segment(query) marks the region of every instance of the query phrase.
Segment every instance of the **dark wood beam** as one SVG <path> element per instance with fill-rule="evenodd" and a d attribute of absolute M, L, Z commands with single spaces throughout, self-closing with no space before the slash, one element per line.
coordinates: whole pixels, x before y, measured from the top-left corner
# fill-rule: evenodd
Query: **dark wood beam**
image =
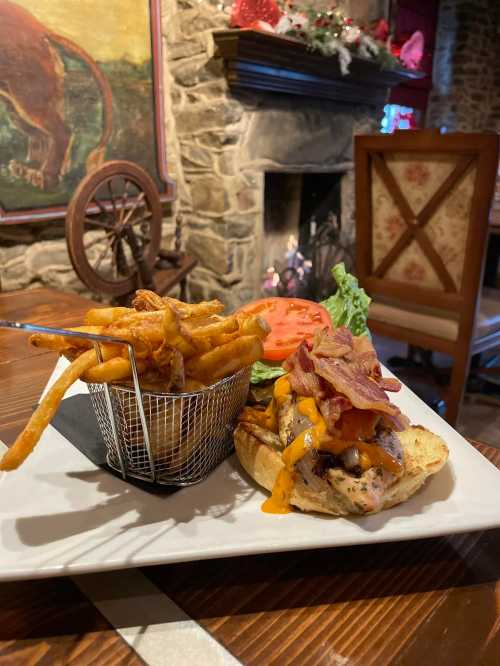
<path fill-rule="evenodd" d="M 226 61 L 226 75 L 230 86 L 235 89 L 250 89 L 291 94 L 331 100 L 342 103 L 382 106 L 386 101 L 389 89 L 403 82 L 424 77 L 424 73 L 401 69 L 382 69 L 377 62 L 353 56 L 348 75 L 342 75 L 337 55 L 328 57 L 309 50 L 306 45 L 289 38 L 264 32 L 247 29 L 218 30 L 213 33 L 219 54 Z"/>

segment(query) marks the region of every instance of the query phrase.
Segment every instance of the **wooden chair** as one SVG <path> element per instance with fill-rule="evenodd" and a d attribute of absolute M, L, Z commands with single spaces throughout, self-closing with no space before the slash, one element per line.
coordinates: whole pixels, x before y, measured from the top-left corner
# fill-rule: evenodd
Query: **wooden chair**
<path fill-rule="evenodd" d="M 494 134 L 442 134 L 433 130 L 398 132 L 392 135 L 356 136 L 355 141 L 357 272 L 360 283 L 373 299 L 369 313 L 369 326 L 372 331 L 425 349 L 442 352 L 453 356 L 453 368 L 447 398 L 446 419 L 452 424 L 456 424 L 472 355 L 500 346 L 500 292 L 492 290 L 480 300 L 488 227 L 488 218 L 498 163 L 498 136 Z"/>

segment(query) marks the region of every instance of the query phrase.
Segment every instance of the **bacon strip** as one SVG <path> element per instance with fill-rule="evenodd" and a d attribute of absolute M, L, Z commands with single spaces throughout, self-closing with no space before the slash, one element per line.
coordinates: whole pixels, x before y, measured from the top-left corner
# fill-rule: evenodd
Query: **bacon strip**
<path fill-rule="evenodd" d="M 396 380 L 391 378 L 382 378 L 380 364 L 371 341 L 365 336 L 355 336 L 345 327 L 340 327 L 332 332 L 327 329 L 317 329 L 314 336 L 312 347 L 304 342 L 299 347 L 284 363 L 283 367 L 287 370 L 291 389 L 301 396 L 314 397 L 330 433 L 338 427 L 338 422 L 344 412 L 353 409 L 369 411 L 374 423 L 383 415 L 395 430 L 402 430 L 409 426 L 408 421 L 396 406 L 391 403 L 385 391 L 398 391 L 402 385 Z M 361 423 L 361 417 L 356 420 Z"/>
<path fill-rule="evenodd" d="M 339 393 L 344 395 L 351 401 L 352 405 L 360 409 L 369 409 L 393 415 L 399 414 L 399 410 L 396 406 L 391 404 L 383 389 L 373 380 L 368 377 L 355 363 L 348 363 L 345 359 L 319 358 L 313 357 L 314 366 L 317 374 L 322 377 Z"/>
<path fill-rule="evenodd" d="M 378 382 L 378 384 L 383 390 L 393 392 L 398 392 L 401 388 L 401 384 L 398 379 L 392 378 L 381 378 Z"/>
<path fill-rule="evenodd" d="M 337 423 L 343 412 L 351 409 L 352 407 L 350 400 L 343 396 L 334 396 L 336 397 L 327 398 L 319 401 L 319 410 L 325 421 L 327 429 L 330 433 L 334 432 L 337 426 Z"/>
<path fill-rule="evenodd" d="M 353 339 L 353 357 L 366 374 L 378 381 L 381 377 L 381 371 L 380 364 L 378 360 L 376 352 L 371 342 L 368 337 L 363 335 L 364 336 L 355 336 Z"/>
<path fill-rule="evenodd" d="M 349 329 L 345 327 L 341 327 L 330 333 L 327 329 L 316 329 L 314 336 L 312 351 L 314 355 L 335 358 L 342 357 L 353 351 L 353 336 Z"/>
<path fill-rule="evenodd" d="M 314 373 L 314 365 L 305 341 L 299 347 L 296 352 L 289 357 L 283 364 L 284 369 L 289 372 L 288 378 L 292 389 L 299 395 L 307 397 L 319 396 L 321 392 L 320 381 L 319 377 Z"/>

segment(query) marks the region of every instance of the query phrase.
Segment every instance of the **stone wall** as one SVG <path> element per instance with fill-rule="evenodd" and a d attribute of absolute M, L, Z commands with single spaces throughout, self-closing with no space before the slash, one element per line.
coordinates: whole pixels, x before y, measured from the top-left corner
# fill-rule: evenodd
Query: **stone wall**
<path fill-rule="evenodd" d="M 70 260 L 64 235 L 64 221 L 16 225 L 0 225 L 0 288 L 5 291 L 46 286 L 66 291 L 70 291 L 88 296 L 92 296 L 73 270 Z"/>
<path fill-rule="evenodd" d="M 500 131 L 500 3 L 496 0 L 442 0 L 440 5 L 434 62 L 433 83 L 434 87 L 430 97 L 427 115 L 427 125 L 431 127 L 444 127 L 448 131 Z"/>
<path fill-rule="evenodd" d="M 433 86 L 427 113 L 427 126 L 444 128 L 448 131 L 491 131 L 500 133 L 500 2 L 496 0 L 442 0 L 440 5 L 434 61 Z M 492 215 L 500 220 L 500 168 L 499 163 Z"/>

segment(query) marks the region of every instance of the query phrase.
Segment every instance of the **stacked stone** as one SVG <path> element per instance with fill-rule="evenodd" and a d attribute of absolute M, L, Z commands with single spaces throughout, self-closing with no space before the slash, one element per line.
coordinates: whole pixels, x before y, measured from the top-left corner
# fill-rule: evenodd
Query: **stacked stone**
<path fill-rule="evenodd" d="M 167 146 L 169 166 L 177 183 L 178 195 L 175 207 L 183 216 L 186 251 L 198 258 L 200 264 L 188 278 L 190 297 L 195 300 L 220 297 L 230 309 L 253 296 L 257 284 L 255 236 L 262 216 L 262 175 L 240 168 L 238 161 L 238 143 L 245 133 L 248 120 L 244 116 L 245 103 L 229 95 L 222 59 L 214 57 L 213 30 L 228 28 L 228 16 L 221 8 L 221 2 L 181 0 L 163 3 L 163 30 L 165 42 L 166 66 Z"/>
<path fill-rule="evenodd" d="M 500 23 L 500 3 L 496 0 L 443 0 L 440 5 L 434 60 L 433 85 L 427 116 L 427 125 L 435 127 L 445 127 L 447 131 L 500 131 L 500 41 L 499 37 Z"/>
<path fill-rule="evenodd" d="M 64 235 L 64 221 L 52 223 L 38 223 L 31 225 L 0 226 L 0 269 L 1 289 L 6 291 L 47 286 L 64 291 L 71 291 L 85 295 L 92 296 L 75 273 L 71 264 Z"/>

